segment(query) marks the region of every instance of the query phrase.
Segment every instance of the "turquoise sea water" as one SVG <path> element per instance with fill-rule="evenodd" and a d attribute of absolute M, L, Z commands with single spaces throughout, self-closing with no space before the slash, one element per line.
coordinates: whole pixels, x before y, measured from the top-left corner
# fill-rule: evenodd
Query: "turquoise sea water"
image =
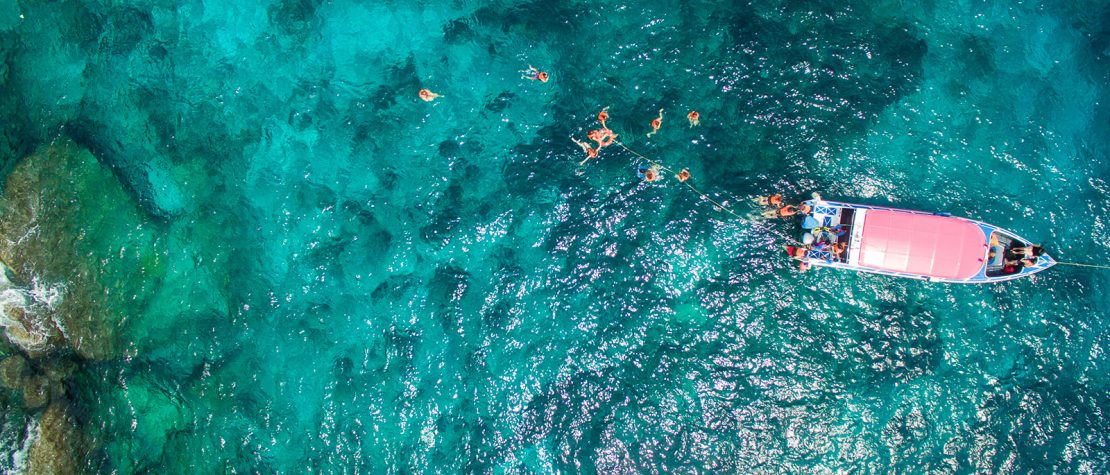
<path fill-rule="evenodd" d="M 636 178 L 637 156 L 613 146 L 588 165 L 570 137 L 584 138 L 600 108 L 610 107 L 610 125 L 631 149 L 692 172 L 692 184 L 746 215 L 756 210 L 748 198 L 778 190 L 794 201 L 819 190 L 826 198 L 955 213 L 1001 225 L 1041 243 L 1062 261 L 1106 264 L 1110 246 L 1110 6 L 1100 1 L 1018 2 L 953 1 L 547 2 L 0 0 L 0 69 L 4 187 L 0 205 L 0 258 L 12 269 L 0 295 L 6 339 L 0 352 L 0 469 L 52 473 L 1104 473 L 1110 472 L 1109 270 L 1061 266 L 1029 279 L 991 286 L 945 285 L 823 270 L 799 275 L 778 248 L 798 226 L 724 214 L 669 177 L 652 185 Z M 520 79 L 528 64 L 551 72 L 547 84 Z M 661 133 L 647 139 L 648 124 L 661 107 L 666 111 Z M 431 104 L 416 99 L 423 86 L 444 96 Z M 703 125 L 691 129 L 683 116 L 696 108 Z"/>

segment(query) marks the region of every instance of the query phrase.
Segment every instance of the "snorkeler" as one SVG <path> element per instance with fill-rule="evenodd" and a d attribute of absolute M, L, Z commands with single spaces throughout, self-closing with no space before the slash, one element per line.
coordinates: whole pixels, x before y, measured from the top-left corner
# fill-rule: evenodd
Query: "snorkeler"
<path fill-rule="evenodd" d="M 590 147 L 588 143 L 579 140 L 571 136 L 571 140 L 581 147 L 587 154 L 587 158 L 581 161 L 579 165 L 583 165 L 587 163 L 590 159 L 596 158 L 600 149 Z"/>
<path fill-rule="evenodd" d="M 607 129 L 607 125 L 606 123 L 609 118 L 609 113 L 607 112 L 608 106 L 598 113 L 597 117 L 603 128 L 603 129 Z"/>
<path fill-rule="evenodd" d="M 605 128 L 598 130 L 592 130 L 588 132 L 587 137 L 592 140 L 598 143 L 598 149 L 606 147 L 613 144 L 617 136 L 613 131 L 607 128 Z"/>
<path fill-rule="evenodd" d="M 691 175 L 689 171 L 687 169 L 683 169 L 676 175 L 676 179 L 680 182 L 685 182 L 689 179 Z"/>
<path fill-rule="evenodd" d="M 591 130 L 586 134 L 588 139 L 598 143 L 600 148 L 602 140 L 602 131 L 597 129 Z"/>
<path fill-rule="evenodd" d="M 648 133 L 646 137 L 650 137 L 657 133 L 661 127 L 662 123 L 664 109 L 661 108 L 659 111 L 659 116 L 651 121 L 652 132 Z"/>
<path fill-rule="evenodd" d="M 760 196 L 754 199 L 757 203 L 763 206 L 772 206 L 776 208 L 781 208 L 784 204 L 781 194 L 773 194 L 768 196 Z"/>
<path fill-rule="evenodd" d="M 606 147 L 613 144 L 615 142 L 617 135 L 611 130 L 606 127 L 601 130 L 601 140 L 599 143 L 599 147 Z"/>
<path fill-rule="evenodd" d="M 431 102 L 442 96 L 441 95 L 433 92 L 428 89 L 420 89 L 418 93 L 419 98 L 426 102 Z"/>
<path fill-rule="evenodd" d="M 799 214 L 799 213 L 804 215 L 809 213 L 813 209 L 808 205 L 803 203 L 797 207 L 792 205 L 788 205 L 775 209 L 767 210 L 762 213 L 764 217 L 769 218 L 781 217 L 782 218 L 793 216 Z"/>
<path fill-rule="evenodd" d="M 696 111 L 691 111 L 687 116 L 691 128 L 695 126 L 700 126 L 700 114 Z"/>
<path fill-rule="evenodd" d="M 650 167 L 645 165 L 639 165 L 637 172 L 638 176 L 648 182 L 652 182 L 656 181 L 659 177 L 659 165 L 651 165 Z"/>
<path fill-rule="evenodd" d="M 524 74 L 521 78 L 532 80 L 537 80 L 544 83 L 548 82 L 549 76 L 547 72 L 541 71 L 534 67 L 529 65 L 528 69 L 521 72 Z"/>

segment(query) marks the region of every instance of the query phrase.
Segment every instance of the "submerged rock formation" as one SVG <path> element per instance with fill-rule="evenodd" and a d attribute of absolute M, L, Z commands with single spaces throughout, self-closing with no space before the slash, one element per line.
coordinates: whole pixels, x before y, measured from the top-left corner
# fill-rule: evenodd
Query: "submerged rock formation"
<path fill-rule="evenodd" d="M 0 259 L 10 265 L 28 299 L 21 306 L 17 299 L 9 299 L 5 309 L 7 338 L 28 352 L 41 353 L 64 347 L 70 347 L 85 359 L 104 359 L 117 354 L 118 332 L 129 309 L 140 308 L 146 297 L 152 294 L 162 275 L 164 247 L 161 236 L 115 177 L 87 151 L 66 140 L 61 140 L 20 161 L 9 175 L 0 204 Z"/>
<path fill-rule="evenodd" d="M 0 361 L 0 384 L 17 396 L 30 415 L 44 410 L 31 434 L 34 441 L 26 460 L 29 473 L 77 473 L 88 452 L 85 441 L 91 440 L 73 415 L 83 413 L 80 404 L 69 391 L 81 385 L 73 381 L 80 362 L 117 359 L 129 341 L 129 317 L 141 310 L 158 291 L 165 276 L 165 235 L 140 207 L 118 178 L 89 152 L 69 140 L 58 140 L 18 162 L 7 178 L 0 203 L 0 329 L 14 350 Z"/>
<path fill-rule="evenodd" d="M 50 405 L 39 420 L 37 428 L 38 433 L 32 446 L 28 457 L 27 468 L 28 475 L 46 474 L 60 475 L 77 473 L 82 459 L 82 449 L 85 444 L 85 435 L 78 430 L 72 416 L 63 403 L 55 403 Z"/>
<path fill-rule="evenodd" d="M 28 410 L 36 410 L 46 406 L 50 398 L 51 384 L 45 375 L 35 373 L 25 358 L 20 355 L 13 355 L 0 362 L 0 382 L 4 387 L 15 391 L 21 394 L 23 398 L 24 408 Z"/>

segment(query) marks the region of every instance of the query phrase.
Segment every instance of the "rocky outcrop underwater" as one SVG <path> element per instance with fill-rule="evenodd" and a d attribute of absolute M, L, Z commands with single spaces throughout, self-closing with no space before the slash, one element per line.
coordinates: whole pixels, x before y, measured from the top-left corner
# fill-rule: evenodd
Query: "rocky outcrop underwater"
<path fill-rule="evenodd" d="M 5 344 L 0 352 L 0 381 L 27 416 L 37 420 L 28 434 L 23 468 L 30 473 L 74 473 L 84 464 L 82 457 L 89 452 L 89 438 L 81 428 L 83 411 L 77 392 L 82 391 L 75 382 L 85 365 L 126 357 L 125 337 L 129 307 L 153 294 L 164 273 L 162 235 L 113 174 L 87 150 L 64 138 L 19 161 L 7 178 L 0 201 L 0 259 L 4 264 L 0 278 L 0 318 Z M 136 272 L 139 278 L 118 278 Z"/>

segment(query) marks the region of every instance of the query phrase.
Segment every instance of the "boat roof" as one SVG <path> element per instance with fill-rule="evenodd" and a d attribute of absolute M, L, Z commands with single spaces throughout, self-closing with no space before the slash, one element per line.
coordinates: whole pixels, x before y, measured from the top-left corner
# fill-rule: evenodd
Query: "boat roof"
<path fill-rule="evenodd" d="M 867 211 L 860 241 L 859 264 L 868 267 L 940 278 L 964 279 L 973 277 L 983 268 L 988 236 L 975 223 L 957 218 L 878 209 L 872 209 Z"/>

